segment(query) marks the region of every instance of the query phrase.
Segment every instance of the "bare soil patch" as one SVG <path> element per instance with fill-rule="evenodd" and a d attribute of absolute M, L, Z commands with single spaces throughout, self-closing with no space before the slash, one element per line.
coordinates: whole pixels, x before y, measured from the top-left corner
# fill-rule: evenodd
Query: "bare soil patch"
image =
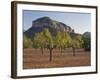
<path fill-rule="evenodd" d="M 83 66 L 88 66 L 92 65 L 89 63 L 91 63 L 91 59 L 90 55 L 91 55 L 89 51 L 88 52 L 83 50 L 84 49 L 78 49 L 76 50 L 76 54 L 74 57 L 73 54 L 72 49 L 67 49 L 61 53 L 59 50 L 60 49 L 54 49 L 53 52 L 52 60 L 50 63 L 49 58 L 49 54 L 50 56 L 49 51 L 50 50 L 46 49 L 44 50 L 44 54 L 42 54 L 40 49 L 36 49 L 32 48 L 34 49 L 24 49 L 23 62 L 23 69 L 27 69 L 38 68 L 47 68 L 62 67 L 68 67 Z"/>

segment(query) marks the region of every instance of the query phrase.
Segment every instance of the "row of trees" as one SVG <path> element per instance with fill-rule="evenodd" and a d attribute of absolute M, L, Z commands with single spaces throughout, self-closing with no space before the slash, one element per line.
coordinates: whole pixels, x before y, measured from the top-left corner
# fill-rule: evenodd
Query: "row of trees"
<path fill-rule="evenodd" d="M 83 36 L 78 34 L 78 35 L 72 37 L 69 33 L 61 31 L 58 31 L 56 35 L 57 36 L 52 36 L 51 32 L 46 28 L 41 32 L 37 33 L 36 33 L 34 37 L 31 39 L 27 37 L 24 35 L 24 48 L 31 48 L 29 47 L 36 48 L 40 48 L 43 55 L 43 51 L 45 47 L 46 48 L 49 50 L 50 54 L 49 62 L 50 61 L 52 61 L 52 52 L 54 48 L 59 48 L 59 49 L 62 54 L 62 49 L 70 48 L 70 46 L 73 50 L 73 56 L 75 56 L 75 49 L 77 48 L 81 48 L 85 47 L 83 48 L 87 47 L 87 44 L 89 49 L 90 47 L 90 43 L 88 39 L 88 43 L 86 38 L 83 38 Z"/>

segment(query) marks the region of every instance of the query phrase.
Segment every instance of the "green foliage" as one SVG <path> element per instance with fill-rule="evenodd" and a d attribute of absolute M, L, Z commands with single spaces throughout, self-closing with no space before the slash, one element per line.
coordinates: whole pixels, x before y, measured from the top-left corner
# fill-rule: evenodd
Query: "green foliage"
<path fill-rule="evenodd" d="M 42 32 L 35 34 L 35 36 L 33 40 L 33 47 L 36 48 L 44 48 L 45 44 L 45 40 L 43 32 Z"/>
<path fill-rule="evenodd" d="M 33 42 L 33 46 L 36 48 L 44 48 L 48 47 L 49 48 L 53 48 L 53 39 L 51 34 L 47 28 L 46 28 L 42 31 L 44 32 L 37 33 L 34 38 Z"/>
<path fill-rule="evenodd" d="M 59 32 L 57 32 L 57 34 L 55 38 L 55 45 L 58 49 L 59 48 L 62 46 L 62 34 L 59 30 Z"/>
<path fill-rule="evenodd" d="M 70 47 L 72 42 L 72 40 L 69 34 L 67 33 L 63 33 L 63 46 L 66 48 Z"/>
<path fill-rule="evenodd" d="M 90 50 L 91 48 L 91 38 L 89 37 L 83 37 L 83 42 L 84 40 L 83 47 L 85 50 Z"/>
<path fill-rule="evenodd" d="M 56 35 L 57 36 L 52 36 L 49 30 L 47 29 L 49 28 L 45 28 L 42 32 L 36 33 L 32 40 L 27 37 L 24 35 L 24 48 L 28 48 L 32 47 L 37 48 L 49 48 L 47 49 L 54 48 L 67 48 L 71 47 L 76 48 L 82 48 L 82 47 L 86 49 L 89 48 L 90 48 L 90 38 L 86 38 L 79 34 L 78 34 L 73 37 L 71 37 L 69 33 L 61 31 L 58 31 Z"/>
<path fill-rule="evenodd" d="M 55 39 L 55 44 L 57 48 L 64 48 L 72 46 L 71 45 L 71 40 L 72 42 L 70 35 L 68 33 L 59 31 L 56 36 Z"/>
<path fill-rule="evenodd" d="M 54 44 L 53 39 L 53 38 L 51 34 L 47 28 L 46 27 L 43 31 L 45 41 L 45 45 L 49 48 L 53 48 L 53 42 Z"/>
<path fill-rule="evenodd" d="M 47 29 L 49 28 L 45 28 L 42 32 L 36 33 L 32 40 L 27 37 L 24 35 L 24 48 L 30 48 L 31 47 L 36 48 L 40 48 L 43 55 L 43 51 L 45 47 L 46 48 L 49 49 L 50 55 L 49 61 L 52 61 L 52 57 L 53 49 L 55 48 L 59 48 L 61 51 L 62 54 L 62 49 L 66 50 L 64 49 L 68 48 L 72 47 L 73 51 L 73 56 L 75 56 L 75 49 L 80 48 L 84 48 L 86 50 L 90 50 L 91 45 L 91 41 L 89 36 L 88 38 L 86 37 L 81 36 L 83 35 L 77 34 L 72 35 L 66 32 L 62 31 L 58 31 L 56 35 L 54 37 L 49 30 Z"/>
<path fill-rule="evenodd" d="M 72 47 L 75 48 L 82 48 L 83 42 L 82 36 L 80 35 L 78 35 L 72 38 Z"/>
<path fill-rule="evenodd" d="M 23 44 L 24 48 L 31 48 L 33 43 L 32 43 L 31 39 L 24 35 L 23 38 Z"/>
<path fill-rule="evenodd" d="M 54 42 L 52 41 L 54 41 L 51 34 L 47 28 L 46 28 L 42 31 L 44 32 L 37 33 L 34 38 L 33 43 L 34 41 L 34 47 L 41 48 L 42 53 L 43 55 L 43 48 L 48 48 L 50 52 L 50 56 L 49 60 L 51 63 L 52 59 L 52 53 L 53 47 L 54 43 L 53 45 Z"/>

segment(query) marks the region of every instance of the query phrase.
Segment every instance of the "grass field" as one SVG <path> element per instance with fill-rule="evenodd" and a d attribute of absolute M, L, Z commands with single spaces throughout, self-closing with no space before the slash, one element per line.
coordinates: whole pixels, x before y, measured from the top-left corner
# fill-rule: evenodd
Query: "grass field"
<path fill-rule="evenodd" d="M 24 49 L 23 62 L 23 69 L 27 69 L 38 68 L 44 68 L 59 67 L 68 67 L 83 66 L 87 66 L 91 65 L 91 57 L 90 57 L 91 55 L 89 51 L 86 52 L 82 49 L 78 49 L 76 50 L 76 54 L 74 57 L 73 54 L 72 49 L 67 49 L 61 53 L 60 53 L 59 49 L 54 49 L 53 51 L 52 60 L 50 63 L 49 58 L 49 54 L 50 56 L 49 51 L 50 50 L 45 49 L 44 52 L 44 54 L 42 54 L 40 49 L 33 49 L 35 48 L 31 49 L 27 48 L 28 49 Z"/>

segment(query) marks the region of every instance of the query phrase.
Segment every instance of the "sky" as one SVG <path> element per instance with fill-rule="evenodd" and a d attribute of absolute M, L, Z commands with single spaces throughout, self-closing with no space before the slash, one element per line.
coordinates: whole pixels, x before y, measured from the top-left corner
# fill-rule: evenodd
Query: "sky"
<path fill-rule="evenodd" d="M 69 26 L 73 29 L 75 29 L 73 30 L 77 33 L 79 33 L 83 34 L 85 32 L 90 32 L 91 30 L 91 14 L 87 13 L 77 13 L 73 12 L 75 13 L 71 12 L 62 12 L 48 11 L 41 11 L 27 10 L 23 10 L 23 26 L 24 28 L 22 29 L 27 30 L 31 27 L 32 27 L 32 21 L 33 21 L 41 17 L 42 17 L 46 16 L 51 18 L 52 19 L 57 21 L 62 22 Z"/>

